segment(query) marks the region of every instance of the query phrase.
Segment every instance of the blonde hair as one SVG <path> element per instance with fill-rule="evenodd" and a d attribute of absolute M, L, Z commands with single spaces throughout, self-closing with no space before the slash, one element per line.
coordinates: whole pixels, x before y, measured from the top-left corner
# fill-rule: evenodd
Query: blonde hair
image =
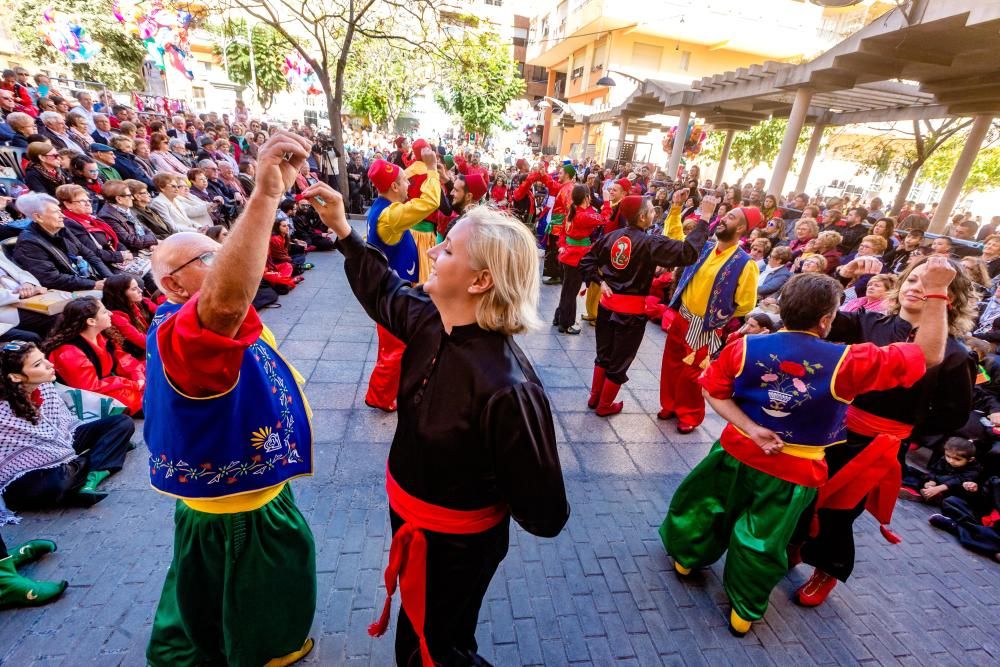
<path fill-rule="evenodd" d="M 876 253 L 880 255 L 884 253 L 887 247 L 888 243 L 887 239 L 880 235 L 871 234 L 863 237 L 862 242 L 866 242 L 872 245 Z"/>
<path fill-rule="evenodd" d="M 798 220 L 795 225 L 796 229 L 799 225 L 803 225 L 807 226 L 809 238 L 816 238 L 819 234 L 819 227 L 817 222 L 814 218 L 803 217 Z"/>
<path fill-rule="evenodd" d="M 836 247 L 841 243 L 843 239 L 842 235 L 834 231 L 829 230 L 820 233 L 817 238 L 817 246 L 825 251 L 830 250 Z"/>
<path fill-rule="evenodd" d="M 874 281 L 880 283 L 885 288 L 888 293 L 895 289 L 897 278 L 895 274 L 887 273 L 883 273 L 881 274 L 873 275 L 869 280 L 869 284 Z"/>
<path fill-rule="evenodd" d="M 540 295 L 538 257 L 535 240 L 523 224 L 508 214 L 484 205 L 470 208 L 464 218 L 471 227 L 468 239 L 468 251 L 474 270 L 489 270 L 494 286 L 484 293 L 476 308 L 477 323 L 483 329 L 513 335 L 540 328 L 541 322 L 537 312 Z"/>
<path fill-rule="evenodd" d="M 977 318 L 977 310 L 976 306 L 977 298 L 976 291 L 964 267 L 956 260 L 948 257 L 947 260 L 957 272 L 948 289 L 948 295 L 951 300 L 947 313 L 949 335 L 958 338 L 970 332 L 974 328 Z M 898 276 L 896 286 L 887 297 L 892 305 L 889 309 L 887 314 L 894 315 L 900 312 L 899 293 L 909 276 L 915 268 L 927 262 L 930 257 L 924 256 L 909 264 Z"/>

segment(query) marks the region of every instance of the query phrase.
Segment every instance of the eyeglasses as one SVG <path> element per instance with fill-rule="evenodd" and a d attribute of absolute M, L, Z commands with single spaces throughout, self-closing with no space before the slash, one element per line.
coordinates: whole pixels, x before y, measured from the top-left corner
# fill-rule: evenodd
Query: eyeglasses
<path fill-rule="evenodd" d="M 132 198 L 135 196 L 134 195 L 130 193 L 125 193 L 127 194 L 118 195 L 119 198 Z"/>
<path fill-rule="evenodd" d="M 76 204 L 80 204 L 84 203 L 88 204 L 92 204 L 91 200 L 88 198 L 84 198 L 86 199 L 78 199 L 70 200 L 66 202 L 67 204 L 71 203 Z"/>
<path fill-rule="evenodd" d="M 213 265 L 216 254 L 216 251 L 208 251 L 197 256 L 189 260 L 176 268 L 165 275 L 172 275 L 178 272 L 182 269 L 195 262 L 200 260 L 202 263 L 209 267 Z"/>

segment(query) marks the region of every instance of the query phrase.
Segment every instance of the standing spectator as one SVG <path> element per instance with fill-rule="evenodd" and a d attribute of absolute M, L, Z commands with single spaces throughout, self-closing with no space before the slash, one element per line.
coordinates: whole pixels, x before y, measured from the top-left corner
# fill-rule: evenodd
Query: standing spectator
<path fill-rule="evenodd" d="M 976 238 L 980 241 L 984 241 L 991 235 L 997 232 L 998 228 L 1000 228 L 1000 216 L 993 216 L 990 221 L 990 222 L 984 225 L 980 228 Z"/>

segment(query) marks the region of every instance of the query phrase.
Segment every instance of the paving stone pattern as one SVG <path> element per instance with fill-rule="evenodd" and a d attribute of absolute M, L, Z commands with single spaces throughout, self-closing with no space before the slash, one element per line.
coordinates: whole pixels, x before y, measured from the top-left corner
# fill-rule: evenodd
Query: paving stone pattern
<path fill-rule="evenodd" d="M 808 567 L 798 566 L 774 591 L 766 618 L 744 639 L 731 638 L 726 629 L 728 606 L 721 586 L 722 562 L 713 566 L 697 584 L 680 583 L 672 573 L 656 532 L 674 488 L 706 452 L 723 425 L 717 415 L 689 436 L 655 418 L 663 332 L 651 324 L 622 394 L 625 412 L 610 419 L 597 418 L 584 406 L 594 352 L 594 330 L 585 324 L 582 336 L 561 336 L 552 328 L 519 340 L 545 384 L 552 403 L 572 517 L 560 537 L 543 541 L 512 527 L 511 549 L 486 596 L 477 633 L 481 653 L 497 665 L 810 665 L 814 664 L 995 665 L 1000 657 L 1000 567 L 965 551 L 926 523 L 928 508 L 906 504 L 898 509 L 894 525 L 906 540 L 900 546 L 887 545 L 868 516 L 858 522 L 858 567 L 848 586 L 839 586 L 824 607 L 810 611 L 793 606 L 788 597 L 808 577 Z M 313 632 L 318 644 L 305 665 L 392 665 L 392 637 L 372 641 L 365 631 L 385 599 L 381 579 L 389 544 L 383 468 L 396 420 L 363 405 L 367 377 L 377 352 L 374 326 L 348 291 L 339 254 L 314 254 L 316 266 L 303 285 L 262 316 L 281 342 L 280 350 L 308 379 L 306 391 L 314 409 L 316 476 L 294 483 L 297 498 L 316 535 L 319 597 Z M 0 612 L 0 665 L 141 666 L 154 611 L 171 553 L 173 502 L 150 489 L 141 449 L 107 485 L 114 495 L 92 509 L 26 514 L 21 525 L 3 529 L 8 545 L 36 536 L 56 539 L 60 551 L 25 570 L 36 578 L 67 578 L 71 585 L 61 601 L 41 609 Z M 543 286 L 543 313 L 550 314 L 558 298 L 558 287 Z"/>

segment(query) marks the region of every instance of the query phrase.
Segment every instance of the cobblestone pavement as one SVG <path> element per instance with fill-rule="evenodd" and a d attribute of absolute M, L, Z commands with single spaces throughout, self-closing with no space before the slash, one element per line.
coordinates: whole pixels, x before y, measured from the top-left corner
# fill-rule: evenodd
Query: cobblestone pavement
<path fill-rule="evenodd" d="M 497 665 L 759 665 L 857 664 L 960 665 L 996 664 L 1000 654 L 1000 567 L 965 551 L 926 523 L 928 508 L 906 504 L 898 509 L 894 525 L 906 541 L 896 547 L 886 544 L 867 515 L 858 523 L 858 567 L 848 586 L 839 586 L 824 607 L 809 611 L 790 604 L 789 595 L 809 575 L 805 565 L 795 569 L 774 591 L 766 618 L 744 639 L 731 638 L 726 629 L 728 607 L 721 586 L 722 563 L 715 564 L 699 584 L 683 584 L 673 576 L 656 532 L 674 488 L 709 447 L 722 425 L 716 416 L 687 437 L 655 418 L 663 332 L 651 325 L 623 393 L 625 412 L 610 419 L 597 418 L 584 407 L 594 351 L 594 330 L 585 324 L 583 335 L 569 338 L 548 330 L 519 340 L 546 386 L 553 405 L 572 518 L 557 539 L 541 540 L 512 527 L 511 549 L 484 601 L 478 632 L 481 653 Z M 313 633 L 318 645 L 305 663 L 315 665 L 391 665 L 392 636 L 372 641 L 365 632 L 384 598 L 379 578 L 387 556 L 389 531 L 382 476 L 396 419 L 363 406 L 364 388 L 376 351 L 373 325 L 348 292 L 339 254 L 314 255 L 316 266 L 303 285 L 282 300 L 283 307 L 263 314 L 286 355 L 308 379 L 307 393 L 315 412 L 316 476 L 294 483 L 299 504 L 311 523 L 317 541 L 319 598 Z M 0 665 L 140 666 L 171 549 L 172 502 L 150 490 L 140 449 L 108 484 L 114 495 L 92 509 L 26 514 L 21 525 L 3 529 L 8 545 L 36 536 L 56 539 L 60 551 L 25 570 L 36 578 L 67 578 L 71 585 L 61 601 L 41 609 L 0 612 Z M 543 287 L 543 312 L 550 313 L 558 298 L 558 287 Z"/>

